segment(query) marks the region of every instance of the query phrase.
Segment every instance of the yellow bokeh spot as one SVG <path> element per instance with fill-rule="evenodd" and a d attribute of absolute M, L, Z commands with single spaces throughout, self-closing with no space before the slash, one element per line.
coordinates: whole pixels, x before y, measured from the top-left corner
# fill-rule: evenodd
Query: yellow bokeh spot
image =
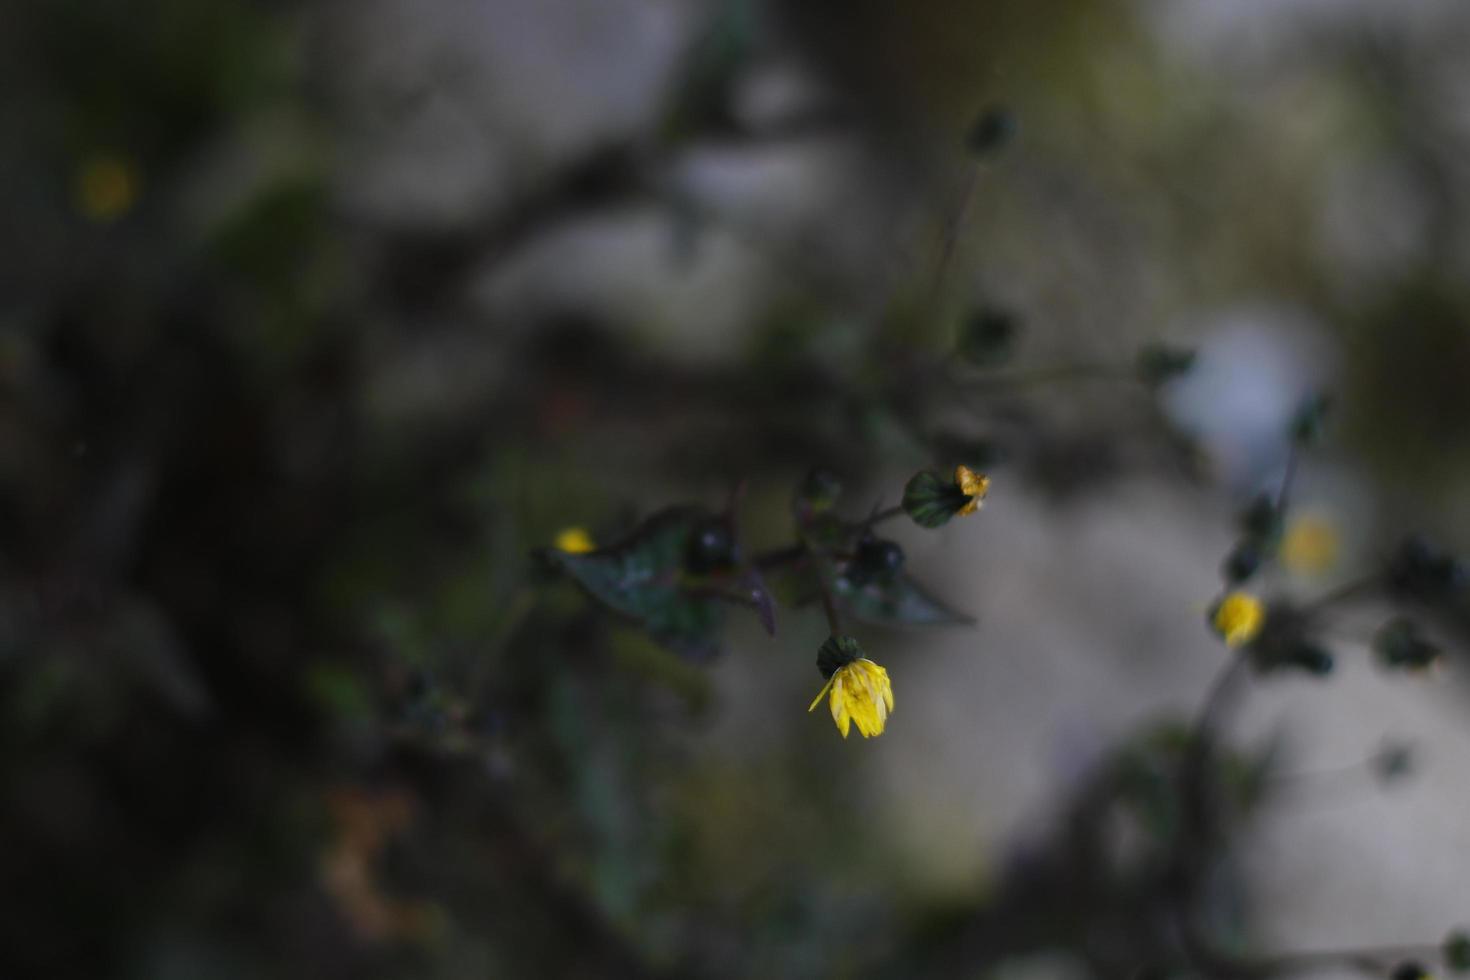
<path fill-rule="evenodd" d="M 82 216 L 96 222 L 109 222 L 124 216 L 135 204 L 139 193 L 140 181 L 137 169 L 130 161 L 112 154 L 99 154 L 83 161 L 74 178 L 73 194 L 75 207 Z"/>
<path fill-rule="evenodd" d="M 596 549 L 596 545 L 590 535 L 584 528 L 577 526 L 565 528 L 558 533 L 554 541 L 554 548 L 567 553 L 578 554 L 590 552 Z"/>
<path fill-rule="evenodd" d="M 1250 642 L 1258 635 L 1265 621 L 1265 608 L 1260 600 L 1249 594 L 1237 591 L 1227 594 L 1216 607 L 1212 619 L 1212 625 L 1228 646 L 1234 648 Z"/>
<path fill-rule="evenodd" d="M 1313 515 L 1305 515 L 1291 523 L 1282 540 L 1279 554 L 1282 565 L 1292 572 L 1304 575 L 1320 575 L 1330 570 L 1336 562 L 1339 552 L 1340 538 L 1335 524 L 1324 517 Z"/>
<path fill-rule="evenodd" d="M 843 738 L 847 737 L 854 723 L 865 738 L 882 734 L 894 704 L 891 682 L 884 668 L 865 658 L 858 658 L 836 669 L 810 706 L 809 712 L 815 709 L 830 691 L 830 708 L 833 719 Z"/>
<path fill-rule="evenodd" d="M 981 505 L 988 491 L 990 481 L 987 475 L 976 473 L 965 465 L 958 465 L 954 474 L 954 482 L 963 494 L 967 495 L 969 499 L 955 512 L 957 516 L 964 516 L 975 512 Z"/>

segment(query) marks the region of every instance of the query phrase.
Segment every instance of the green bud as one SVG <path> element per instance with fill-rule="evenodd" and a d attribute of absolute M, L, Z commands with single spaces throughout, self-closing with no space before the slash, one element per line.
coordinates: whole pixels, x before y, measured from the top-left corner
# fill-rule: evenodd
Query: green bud
<path fill-rule="evenodd" d="M 855 557 L 843 574 L 854 586 L 861 586 L 871 582 L 888 583 L 901 570 L 906 557 L 900 546 L 894 542 L 870 536 L 860 542 Z"/>
<path fill-rule="evenodd" d="M 971 502 L 971 497 L 963 492 L 955 482 L 945 479 L 936 473 L 926 470 L 915 474 L 906 484 L 902 502 L 903 509 L 916 524 L 929 529 L 937 528 L 945 524 Z"/>
<path fill-rule="evenodd" d="M 1287 665 L 1294 666 L 1317 676 L 1324 676 L 1332 672 L 1335 662 L 1331 653 L 1320 646 L 1306 641 L 1298 645 L 1289 658 L 1285 661 Z"/>
<path fill-rule="evenodd" d="M 1394 617 L 1374 635 L 1373 648 L 1383 666 L 1394 668 L 1419 669 L 1430 666 L 1440 658 L 1442 652 L 1436 645 L 1424 638 L 1415 622 L 1405 617 Z"/>
<path fill-rule="evenodd" d="M 1196 352 L 1191 349 L 1174 347 L 1157 342 L 1144 345 L 1139 351 L 1135 363 L 1136 374 L 1140 381 L 1151 387 L 1157 387 L 1189 372 L 1196 361 Z"/>
<path fill-rule="evenodd" d="M 726 519 L 719 517 L 711 517 L 699 522 L 691 531 L 686 556 L 686 567 L 691 573 L 702 574 L 732 567 L 738 560 L 733 530 Z"/>
<path fill-rule="evenodd" d="M 1014 349 L 1020 323 L 1016 318 L 1005 312 L 988 308 L 983 308 L 971 313 L 962 324 L 956 351 L 968 362 L 978 367 L 996 367 L 1010 359 Z"/>
<path fill-rule="evenodd" d="M 836 670 L 862 657 L 863 652 L 855 638 L 845 635 L 831 635 L 818 650 L 817 667 L 824 679 L 830 679 Z"/>
<path fill-rule="evenodd" d="M 1283 526 L 1283 516 L 1270 495 L 1262 494 L 1256 497 L 1239 516 L 1238 525 L 1244 534 L 1260 544 L 1273 547 L 1282 534 Z"/>
<path fill-rule="evenodd" d="M 1258 570 L 1262 562 L 1261 550 L 1251 541 L 1247 540 L 1239 543 L 1227 557 L 1222 567 L 1222 575 L 1230 585 L 1237 585 L 1251 578 Z"/>
<path fill-rule="evenodd" d="M 1409 598 L 1432 604 L 1450 599 L 1470 583 L 1470 574 L 1459 560 L 1416 535 L 1411 535 L 1404 540 L 1388 563 L 1387 576 L 1389 586 L 1395 591 Z"/>

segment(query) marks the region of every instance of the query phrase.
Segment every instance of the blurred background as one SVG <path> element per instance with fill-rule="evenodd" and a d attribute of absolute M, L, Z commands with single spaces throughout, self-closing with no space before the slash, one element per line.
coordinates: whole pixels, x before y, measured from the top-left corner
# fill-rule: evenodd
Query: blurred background
<path fill-rule="evenodd" d="M 1172 817 L 1156 808 L 1160 765 L 1226 656 L 1203 624 L 1244 503 L 1281 483 L 1296 406 L 1320 389 L 1334 394 L 1328 438 L 1298 466 L 1286 549 L 1264 590 L 1313 597 L 1361 574 L 1411 528 L 1463 546 L 1470 518 L 1470 14 L 1457 0 L 1135 0 L 1119 4 L 886 0 L 365 0 L 312 4 L 238 0 L 53 0 L 4 6 L 0 61 L 0 973 L 17 977 L 1189 976 L 1167 913 L 1175 895 L 1149 858 Z M 1266 774 L 1204 889 L 1206 916 L 1230 948 L 1256 952 L 1434 941 L 1470 915 L 1470 734 L 1460 660 L 1412 678 L 1376 668 L 1365 643 L 1387 612 L 1370 601 L 1333 621 L 1334 673 L 1263 680 L 1228 734 Z M 829 629 L 818 608 L 781 609 L 774 639 L 736 609 L 715 659 L 681 658 L 608 613 L 531 557 L 571 527 L 606 545 L 670 503 L 722 508 L 741 480 L 740 537 L 750 553 L 791 542 L 791 491 L 814 464 L 842 475 L 848 516 L 895 504 L 915 469 L 983 465 L 994 480 L 984 511 L 934 532 L 894 522 L 910 571 L 974 626 L 860 634 L 894 681 L 897 709 L 881 739 L 842 739 L 808 702 L 822 684 L 812 660 Z M 977 315 L 1006 323 L 1007 363 L 952 385 L 955 340 Z M 1112 376 L 1157 341 L 1198 350 L 1193 371 L 1155 387 Z M 1121 757 L 1141 775 L 1129 820 L 1095 807 L 1100 777 Z"/>

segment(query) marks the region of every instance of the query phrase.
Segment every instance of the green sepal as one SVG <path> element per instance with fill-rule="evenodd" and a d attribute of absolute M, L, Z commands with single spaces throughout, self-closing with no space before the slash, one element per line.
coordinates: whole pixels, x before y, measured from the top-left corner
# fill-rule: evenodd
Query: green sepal
<path fill-rule="evenodd" d="M 905 487 L 902 503 L 903 509 L 917 525 L 930 529 L 938 528 L 948 522 L 970 499 L 952 480 L 948 480 L 936 473 L 927 470 L 914 474 Z"/>
<path fill-rule="evenodd" d="M 830 679 L 836 670 L 851 663 L 855 660 L 863 657 L 863 651 L 855 638 L 847 635 L 830 635 L 819 649 L 816 662 L 819 671 L 824 679 Z"/>

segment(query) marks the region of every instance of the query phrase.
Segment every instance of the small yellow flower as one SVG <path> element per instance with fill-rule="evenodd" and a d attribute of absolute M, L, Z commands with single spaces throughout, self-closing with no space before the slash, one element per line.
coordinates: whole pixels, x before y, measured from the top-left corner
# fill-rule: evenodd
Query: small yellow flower
<path fill-rule="evenodd" d="M 1265 609 L 1260 600 L 1247 593 L 1238 591 L 1227 594 L 1216 606 L 1212 615 L 1212 626 L 1228 646 L 1234 648 L 1250 642 L 1259 634 L 1265 619 Z"/>
<path fill-rule="evenodd" d="M 960 464 L 955 470 L 954 481 L 962 493 L 968 496 L 968 500 L 955 512 L 957 516 L 964 516 L 974 512 L 980 507 L 987 493 L 990 482 L 988 476 L 976 473 L 966 466 Z"/>
<path fill-rule="evenodd" d="M 75 174 L 73 192 L 75 206 L 82 215 L 91 221 L 105 223 L 118 219 L 132 209 L 139 192 L 139 177 L 136 167 L 127 159 L 113 154 L 99 154 L 84 161 Z"/>
<path fill-rule="evenodd" d="M 580 526 L 574 526 L 563 529 L 556 537 L 554 541 L 554 547 L 561 551 L 572 554 L 580 554 L 590 552 L 596 549 L 595 543 L 588 532 Z"/>
<path fill-rule="evenodd" d="M 1337 558 L 1339 547 L 1339 536 L 1336 526 L 1327 518 L 1316 515 L 1304 515 L 1293 523 L 1285 533 L 1280 548 L 1280 557 L 1284 566 L 1293 572 L 1304 575 L 1319 575 L 1331 569 Z"/>
<path fill-rule="evenodd" d="M 894 705 L 891 683 L 884 668 L 865 658 L 857 658 L 835 670 L 808 709 L 812 712 L 830 690 L 830 708 L 835 723 L 844 738 L 848 736 L 851 724 L 855 722 L 858 730 L 865 738 L 882 734 L 889 714 Z"/>

